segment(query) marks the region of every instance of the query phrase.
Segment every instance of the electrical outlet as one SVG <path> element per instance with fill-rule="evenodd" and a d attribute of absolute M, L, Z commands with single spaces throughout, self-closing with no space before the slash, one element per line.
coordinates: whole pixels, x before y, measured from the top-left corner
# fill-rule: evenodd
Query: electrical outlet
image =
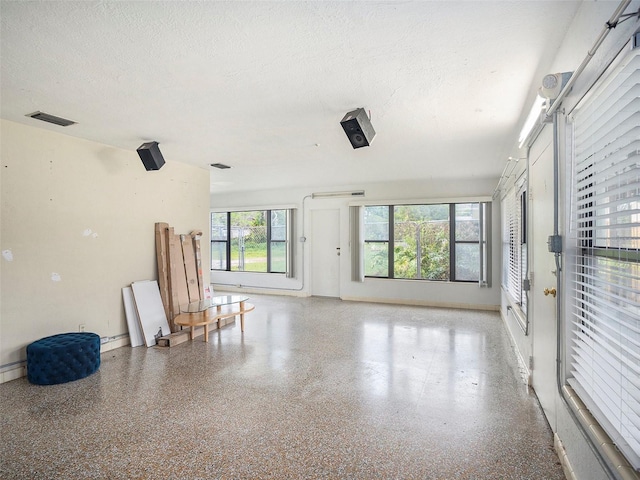
<path fill-rule="evenodd" d="M 84 332 L 85 330 L 85 324 L 79 324 L 79 332 Z"/>

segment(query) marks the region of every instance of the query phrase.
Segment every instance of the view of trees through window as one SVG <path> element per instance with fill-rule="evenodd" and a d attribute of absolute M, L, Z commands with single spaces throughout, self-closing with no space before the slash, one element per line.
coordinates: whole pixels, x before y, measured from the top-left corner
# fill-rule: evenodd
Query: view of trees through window
<path fill-rule="evenodd" d="M 366 206 L 364 211 L 365 265 L 365 276 L 406 279 L 478 281 L 480 273 L 480 236 L 479 203 L 459 204 L 405 205 Z"/>
<path fill-rule="evenodd" d="M 211 214 L 211 269 L 237 271 L 282 273 L 286 272 L 286 210 L 265 210 L 257 211 L 223 212 Z"/>
<path fill-rule="evenodd" d="M 442 281 L 480 281 L 481 243 L 480 204 L 476 202 L 409 205 L 364 206 L 364 258 L 365 276 L 372 277 Z M 287 210 L 257 210 L 252 211 L 212 212 L 211 217 L 211 269 L 218 270 L 252 272 L 283 273 L 287 272 Z"/>

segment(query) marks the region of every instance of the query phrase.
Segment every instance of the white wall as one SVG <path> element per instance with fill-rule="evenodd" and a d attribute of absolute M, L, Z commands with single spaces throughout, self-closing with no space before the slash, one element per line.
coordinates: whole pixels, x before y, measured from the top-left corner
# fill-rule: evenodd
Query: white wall
<path fill-rule="evenodd" d="M 547 309 L 545 304 L 549 299 L 541 296 L 540 291 L 546 286 L 535 279 L 541 274 L 535 271 L 535 262 L 533 268 L 532 293 L 542 301 L 529 303 L 530 334 L 525 336 L 511 312 L 507 310 L 508 300 L 502 294 L 501 305 L 502 317 L 514 341 L 517 352 L 526 363 L 530 355 L 535 355 L 532 374 L 536 380 L 540 400 L 556 437 L 556 441 L 565 449 L 559 451 L 569 478 L 592 480 L 608 478 L 569 413 L 557 390 L 555 375 L 545 375 L 541 378 L 539 371 L 556 372 L 556 316 L 543 314 Z M 578 67 L 594 44 L 619 2 L 583 2 L 556 58 L 549 60 L 549 73 L 573 71 Z M 564 101 L 562 112 L 569 112 L 578 102 L 639 26 L 637 20 L 633 19 L 612 30 L 588 66 L 581 75 Z M 541 164 L 536 167 L 553 170 L 553 150 L 551 144 L 551 126 L 547 126 L 532 146 L 531 157 Z M 568 213 L 568 207 L 564 201 L 568 192 L 564 188 L 565 178 L 561 178 L 560 233 L 567 238 L 565 217 Z M 532 192 L 535 202 L 545 196 L 543 203 L 553 203 L 553 188 L 548 188 Z M 571 160 L 564 146 L 560 144 L 560 169 L 564 172 Z M 640 9 L 640 1 L 633 1 L 625 12 L 632 12 Z M 553 215 L 552 211 L 537 212 L 533 209 L 531 215 Z M 533 232 L 533 236 L 544 237 L 540 232 Z M 565 118 L 562 113 L 560 121 L 564 122 Z M 560 322 L 567 322 L 563 315 Z M 565 368 L 567 360 L 563 358 Z"/>
<path fill-rule="evenodd" d="M 3 382 L 24 374 L 25 348 L 31 342 L 45 336 L 78 330 L 81 323 L 89 331 L 116 341 L 114 346 L 126 344 L 128 339 L 121 289 L 136 280 L 157 279 L 154 224 L 161 221 L 174 226 L 177 233 L 187 233 L 198 228 L 204 232 L 202 253 L 205 265 L 209 265 L 209 174 L 206 170 L 168 161 L 159 171 L 146 172 L 135 150 L 127 151 L 3 120 L 1 126 L 1 178 L 0 247 L 4 254 L 0 262 L 1 289 L 0 296 L 0 372 Z"/>
<path fill-rule="evenodd" d="M 355 201 L 378 202 L 382 204 L 406 201 L 449 201 L 467 199 L 490 198 L 494 191 L 498 178 L 461 181 L 413 181 L 339 186 L 334 188 L 321 187 L 317 188 L 247 192 L 211 196 L 211 204 L 214 209 L 270 208 L 281 206 L 293 206 L 297 208 L 296 278 L 288 279 L 283 276 L 237 272 L 225 272 L 211 271 L 211 281 L 220 289 L 235 289 L 240 284 L 244 291 L 269 291 L 273 293 L 295 295 L 310 295 L 309 284 L 309 255 L 308 246 L 313 240 L 309 235 L 310 211 L 318 209 L 340 209 L 340 247 L 342 252 L 349 252 L 349 204 Z M 499 203 L 493 202 L 493 278 L 491 288 L 481 288 L 476 284 L 399 280 L 367 279 L 362 283 L 351 281 L 350 256 L 344 253 L 340 258 L 340 297 L 344 299 L 382 302 L 492 309 L 497 309 L 500 301 L 500 246 Z M 365 197 L 310 199 L 312 192 L 365 190 Z M 304 236 L 309 238 L 304 245 L 298 240 Z"/>

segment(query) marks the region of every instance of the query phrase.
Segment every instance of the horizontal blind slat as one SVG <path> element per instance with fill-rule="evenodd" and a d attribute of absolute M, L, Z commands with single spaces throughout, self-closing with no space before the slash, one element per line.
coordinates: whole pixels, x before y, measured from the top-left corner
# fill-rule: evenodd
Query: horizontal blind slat
<path fill-rule="evenodd" d="M 616 70 L 612 71 L 608 77 L 601 79 L 600 83 L 594 88 L 594 94 L 589 102 L 586 103 L 580 108 L 584 115 L 591 115 L 592 111 L 597 111 L 603 108 L 609 98 L 614 97 L 615 99 L 616 94 L 624 85 L 638 83 L 637 69 L 640 69 L 640 57 L 636 54 L 630 56 L 619 65 Z"/>
<path fill-rule="evenodd" d="M 589 354 L 594 358 L 598 358 L 598 364 L 602 366 L 602 362 L 614 369 L 618 368 L 622 365 L 629 369 L 636 375 L 640 375 L 640 366 L 634 364 L 634 359 L 626 357 L 621 353 L 613 351 L 609 343 L 603 343 L 602 339 L 596 340 L 596 335 L 587 335 L 583 329 L 578 329 L 575 334 L 578 339 L 585 343 L 582 347 L 575 345 L 575 351 L 579 354 L 584 345 L 589 345 Z M 632 355 L 627 349 L 626 353 Z M 591 328 L 590 333 L 595 332 Z M 610 373 L 614 372 L 611 369 Z"/>
<path fill-rule="evenodd" d="M 585 392 L 584 401 L 635 468 L 640 468 L 640 267 L 637 261 L 640 250 L 640 49 L 635 49 L 621 58 L 612 71 L 602 76 L 588 97 L 574 111 L 573 134 L 572 219 L 571 240 L 576 252 L 570 259 L 567 295 L 571 330 L 569 337 L 570 374 L 578 389 Z"/>
<path fill-rule="evenodd" d="M 610 319 L 611 321 L 616 323 L 625 321 L 625 315 L 630 318 L 635 319 L 634 315 L 637 315 L 638 307 L 638 302 L 627 302 L 623 300 L 618 304 L 604 300 L 597 302 L 595 300 L 602 299 L 601 295 L 597 297 L 596 295 L 590 292 L 591 286 L 590 284 L 588 289 L 582 289 L 575 292 L 580 294 L 579 299 L 580 302 L 601 315 L 603 319 Z M 622 319 L 617 315 L 623 315 Z"/>
<path fill-rule="evenodd" d="M 616 321 L 615 316 L 609 315 L 606 308 L 597 308 L 590 305 L 583 306 L 577 305 L 574 307 L 576 315 L 579 315 L 580 320 L 587 325 L 597 329 L 603 336 L 608 335 L 607 339 L 610 340 L 612 339 L 610 331 L 620 335 L 625 334 L 625 343 L 630 343 L 631 349 L 635 345 L 636 349 L 640 346 L 637 338 L 635 339 L 629 337 L 634 336 L 638 333 L 632 329 L 624 328 L 626 324 Z M 640 351 L 630 351 L 640 362 Z M 630 348 L 625 346 L 622 342 L 618 347 L 622 350 L 627 350 Z M 613 327 L 606 327 L 607 324 L 613 325 Z"/>
<path fill-rule="evenodd" d="M 606 138 L 619 137 L 619 132 L 634 128 L 637 124 L 637 114 L 640 98 L 633 96 L 633 90 L 640 90 L 640 85 L 633 85 L 631 92 L 627 92 L 628 96 L 615 99 L 615 102 L 606 111 L 598 112 L 597 116 L 593 118 L 593 122 L 583 131 L 576 132 L 576 141 L 580 142 L 581 148 L 576 151 L 577 158 L 581 160 L 583 151 L 600 150 L 607 145 Z"/>

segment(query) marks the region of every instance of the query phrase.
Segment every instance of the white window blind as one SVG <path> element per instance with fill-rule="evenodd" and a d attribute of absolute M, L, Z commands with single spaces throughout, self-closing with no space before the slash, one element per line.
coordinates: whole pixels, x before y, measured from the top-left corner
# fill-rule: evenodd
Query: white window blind
<path fill-rule="evenodd" d="M 524 190 L 525 180 L 524 175 L 507 193 L 502 201 L 503 235 L 503 271 L 502 280 L 504 288 L 509 294 L 514 302 L 521 306 L 522 310 L 526 312 L 526 303 L 522 288 L 522 281 L 526 266 L 526 246 L 523 242 L 523 215 L 521 199 Z"/>
<path fill-rule="evenodd" d="M 572 332 L 567 338 L 570 357 L 570 383 L 598 421 L 634 467 L 640 468 L 640 53 L 637 48 L 629 52 L 603 77 L 573 114 L 574 152 L 572 182 L 572 222 L 571 241 L 576 254 L 569 259 L 570 285 L 568 302 Z"/>
<path fill-rule="evenodd" d="M 519 297 L 519 282 L 518 267 L 519 263 L 518 258 L 518 250 L 516 247 L 516 239 L 519 237 L 518 230 L 519 221 L 516 208 L 515 193 L 512 187 L 502 201 L 503 235 L 503 285 L 514 300 L 518 301 Z"/>

